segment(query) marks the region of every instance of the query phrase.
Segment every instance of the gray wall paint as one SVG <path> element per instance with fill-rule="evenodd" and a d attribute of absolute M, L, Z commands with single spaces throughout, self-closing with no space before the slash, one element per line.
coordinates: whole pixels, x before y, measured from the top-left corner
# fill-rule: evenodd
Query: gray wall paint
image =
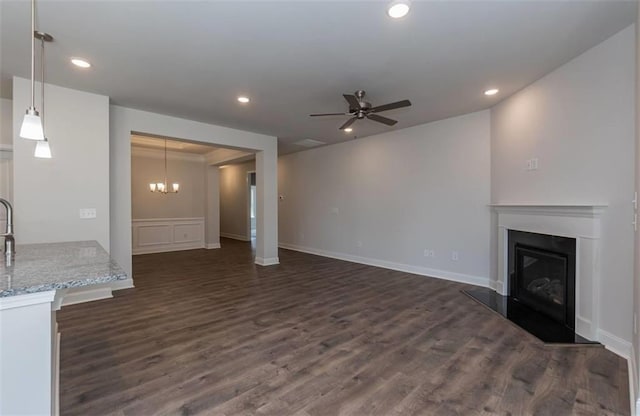
<path fill-rule="evenodd" d="M 215 166 L 206 166 L 206 177 L 205 184 L 206 188 L 205 229 L 205 242 L 209 248 L 219 245 L 220 229 L 220 220 L 219 177 L 219 168 Z"/>
<path fill-rule="evenodd" d="M 13 112 L 12 107 L 12 101 L 8 99 L 0 98 L 0 144 L 7 145 L 13 145 L 12 116 Z"/>
<path fill-rule="evenodd" d="M 14 140 L 14 189 L 16 241 L 22 244 L 29 243 L 84 240 L 97 240 L 108 252 L 110 247 L 109 222 L 109 97 L 46 84 L 46 134 L 49 138 L 53 159 L 38 159 L 34 157 L 35 141 L 20 139 Z M 14 78 L 13 91 L 13 125 L 14 137 L 18 137 L 24 111 L 30 104 L 30 81 L 20 78 Z M 95 208 L 98 216 L 94 219 L 79 219 L 80 208 Z"/>
<path fill-rule="evenodd" d="M 176 152 L 167 152 L 168 158 L 167 164 L 168 175 L 167 180 L 171 188 L 171 183 L 176 182 L 180 184 L 180 191 L 176 194 L 163 194 L 149 192 L 149 182 L 162 182 L 164 177 L 164 151 L 158 150 L 132 148 L 131 178 L 132 200 L 132 219 L 182 218 L 205 217 L 205 209 L 206 192 L 205 183 L 205 164 L 204 157 Z"/>
<path fill-rule="evenodd" d="M 634 120 L 635 114 L 634 91 L 634 28 L 630 27 L 549 74 L 492 109 L 492 203 L 586 204 L 609 204 L 602 220 L 602 268 L 604 280 L 600 292 L 601 309 L 600 328 L 630 343 L 632 327 L 633 245 L 632 211 L 634 156 Z M 525 170 L 526 159 L 539 158 L 539 171 Z"/>
<path fill-rule="evenodd" d="M 251 171 L 255 171 L 255 161 L 246 163 L 229 165 L 220 169 L 220 233 L 224 236 L 225 234 L 243 237 L 248 240 L 251 237 L 248 235 L 249 219 L 249 186 L 247 180 L 247 174 Z"/>
<path fill-rule="evenodd" d="M 279 159 L 279 193 L 285 198 L 280 201 L 280 242 L 287 246 L 365 262 L 371 260 L 379 264 L 427 274 L 488 285 L 489 275 L 490 119 L 488 110 L 388 133 L 284 156 Z M 436 257 L 424 257 L 424 249 L 434 250 Z M 452 251 L 459 252 L 459 261 L 452 261 Z"/>

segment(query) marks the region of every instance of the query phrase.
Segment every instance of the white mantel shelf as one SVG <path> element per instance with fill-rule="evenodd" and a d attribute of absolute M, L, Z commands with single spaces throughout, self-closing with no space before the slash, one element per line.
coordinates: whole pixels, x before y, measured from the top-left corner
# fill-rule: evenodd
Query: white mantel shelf
<path fill-rule="evenodd" d="M 552 204 L 491 204 L 489 206 L 499 213 L 508 213 L 527 214 L 559 216 L 580 217 L 593 218 L 601 216 L 609 205 L 603 204 Z"/>

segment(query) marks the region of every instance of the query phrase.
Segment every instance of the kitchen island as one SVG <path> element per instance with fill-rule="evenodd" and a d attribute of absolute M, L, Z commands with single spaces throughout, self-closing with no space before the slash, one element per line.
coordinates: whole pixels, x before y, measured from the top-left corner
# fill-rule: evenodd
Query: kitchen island
<path fill-rule="evenodd" d="M 60 307 L 68 289 L 103 284 L 126 279 L 127 275 L 110 257 L 108 253 L 95 241 L 17 245 L 14 259 L 0 262 L 0 415 L 42 415 L 57 414 L 59 346 L 60 337 L 54 314 Z"/>

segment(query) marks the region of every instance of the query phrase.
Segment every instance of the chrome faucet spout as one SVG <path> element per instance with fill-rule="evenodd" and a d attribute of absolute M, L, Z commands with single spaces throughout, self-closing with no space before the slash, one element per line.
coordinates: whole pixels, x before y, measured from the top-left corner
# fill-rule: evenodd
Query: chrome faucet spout
<path fill-rule="evenodd" d="M 7 214 L 5 231 L 0 237 L 4 237 L 4 253 L 6 261 L 9 262 L 13 257 L 15 253 L 15 242 L 13 228 L 13 209 L 11 205 L 6 199 L 0 198 L 0 204 L 4 206 Z"/>

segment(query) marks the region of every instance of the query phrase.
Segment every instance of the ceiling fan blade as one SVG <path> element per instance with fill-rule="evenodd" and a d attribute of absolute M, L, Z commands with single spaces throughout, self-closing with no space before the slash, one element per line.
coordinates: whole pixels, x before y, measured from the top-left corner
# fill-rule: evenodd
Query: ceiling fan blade
<path fill-rule="evenodd" d="M 353 95 L 345 94 L 343 94 L 343 96 L 349 104 L 349 108 L 352 109 L 360 109 L 360 103 L 357 98 Z"/>
<path fill-rule="evenodd" d="M 381 116 L 374 114 L 368 114 L 366 117 L 371 120 L 385 124 L 391 126 L 395 125 L 398 121 L 394 120 Z"/>
<path fill-rule="evenodd" d="M 371 110 L 371 112 L 379 112 L 386 111 L 399 108 L 407 107 L 412 105 L 410 101 L 408 100 L 403 100 L 401 101 L 400 101 L 383 105 L 374 107 Z"/>
<path fill-rule="evenodd" d="M 339 130 L 343 130 L 347 128 L 353 124 L 357 119 L 357 117 L 353 117 L 345 122 L 339 129 Z"/>
<path fill-rule="evenodd" d="M 336 116 L 340 115 L 341 116 L 346 115 L 350 115 L 350 113 L 324 113 L 320 114 L 310 114 L 311 117 L 326 116 Z"/>

